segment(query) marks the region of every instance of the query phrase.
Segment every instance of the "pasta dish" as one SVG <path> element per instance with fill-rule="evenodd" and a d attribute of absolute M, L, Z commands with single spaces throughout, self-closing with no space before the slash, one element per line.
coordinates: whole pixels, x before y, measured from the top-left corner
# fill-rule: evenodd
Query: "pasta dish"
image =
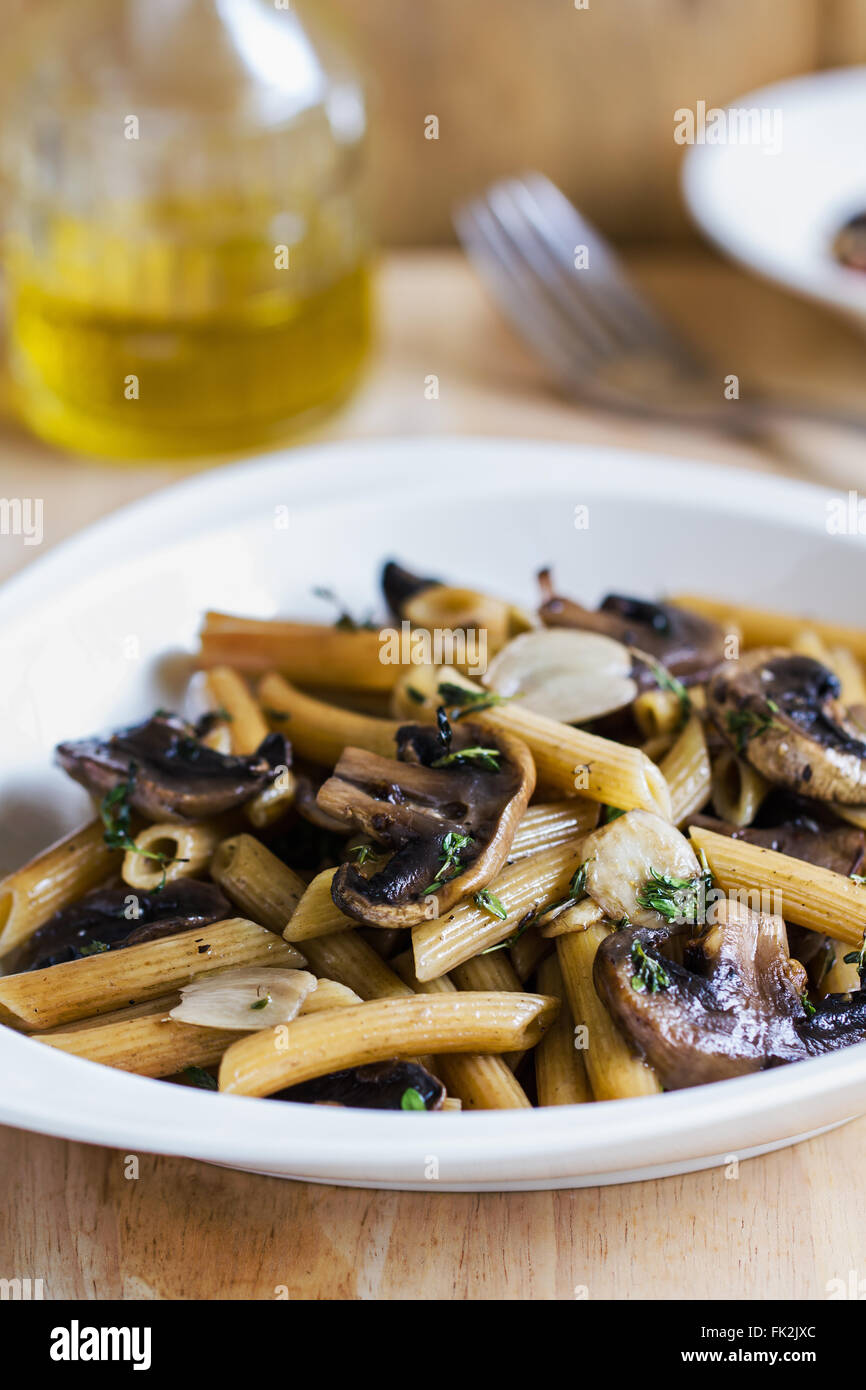
<path fill-rule="evenodd" d="M 0 881 L 0 1023 L 67 1054 L 177 1084 L 277 1100 L 398 1110 L 500 1109 L 596 1102 L 690 1087 L 807 1059 L 866 1039 L 866 679 L 866 633 L 686 594 L 662 602 L 611 594 L 593 610 L 562 594 L 544 570 L 536 610 L 386 563 L 381 577 L 387 622 L 346 611 L 328 590 L 315 591 L 330 608 L 323 623 L 206 614 L 184 710 L 158 709 L 133 726 L 61 742 L 55 760 L 94 800 L 91 820 Z"/>

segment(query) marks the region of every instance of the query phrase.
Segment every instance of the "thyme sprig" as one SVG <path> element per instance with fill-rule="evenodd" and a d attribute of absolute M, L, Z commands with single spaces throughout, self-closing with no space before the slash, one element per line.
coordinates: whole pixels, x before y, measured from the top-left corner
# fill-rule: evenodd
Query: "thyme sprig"
<path fill-rule="evenodd" d="M 650 955 L 638 941 L 633 941 L 630 954 L 635 972 L 630 981 L 632 989 L 639 993 L 659 993 L 670 987 L 671 979 L 660 960 Z"/>
<path fill-rule="evenodd" d="M 682 878 L 650 870 L 650 877 L 636 895 L 638 906 L 656 911 L 670 923 L 701 924 L 706 921 L 706 898 L 713 885 L 712 874 L 705 868 L 701 873 L 689 878 Z"/>
<path fill-rule="evenodd" d="M 470 847 L 474 842 L 473 836 L 459 832 L 449 832 L 444 838 L 442 844 L 441 866 L 433 882 L 420 895 L 425 896 L 438 891 L 443 887 L 445 882 L 450 880 L 459 875 L 464 866 L 461 862 L 459 857 L 462 851 Z"/>
<path fill-rule="evenodd" d="M 749 708 L 738 710 L 729 710 L 726 715 L 726 725 L 728 732 L 735 736 L 737 741 L 737 752 L 743 756 L 746 752 L 748 743 L 753 739 L 762 735 L 772 728 L 783 729 L 783 725 L 772 716 L 780 712 L 778 704 L 773 699 L 767 699 L 766 704 L 770 713 L 765 713 Z"/>
<path fill-rule="evenodd" d="M 451 682 L 441 682 L 436 689 L 439 697 L 452 706 L 448 711 L 450 718 L 456 722 L 467 714 L 475 714 L 509 701 L 513 696 L 503 696 L 491 691 L 469 689 Z"/>
<path fill-rule="evenodd" d="M 157 862 L 162 867 L 162 878 L 154 891 L 161 891 L 165 886 L 167 865 L 174 862 L 188 862 L 183 858 L 168 855 L 161 851 L 153 851 L 140 848 L 130 834 L 132 809 L 131 798 L 134 790 L 137 767 L 132 760 L 128 765 L 126 781 L 119 783 L 105 794 L 100 804 L 100 815 L 104 828 L 104 842 L 109 848 L 130 851 Z"/>

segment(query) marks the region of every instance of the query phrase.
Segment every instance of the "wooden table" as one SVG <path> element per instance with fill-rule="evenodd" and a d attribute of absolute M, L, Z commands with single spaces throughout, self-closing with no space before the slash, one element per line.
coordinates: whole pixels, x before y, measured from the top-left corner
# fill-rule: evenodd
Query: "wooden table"
<path fill-rule="evenodd" d="M 43 1278 L 46 1298 L 273 1298 L 282 1285 L 292 1298 L 573 1299 L 584 1286 L 590 1298 L 825 1298 L 828 1280 L 866 1274 L 866 1221 L 859 1202 L 866 1118 L 801 1145 L 741 1164 L 736 1179 L 722 1169 L 642 1184 L 554 1193 L 452 1195 L 358 1191 L 253 1177 L 186 1160 L 142 1155 L 138 1179 L 125 1177 L 124 1153 L 0 1129 L 0 1164 L 7 1192 L 0 1223 L 0 1276 Z M 320 432 L 324 438 L 457 432 L 612 442 L 814 477 L 839 489 L 866 487 L 865 442 L 824 430 L 788 432 L 777 458 L 713 437 L 607 418 L 560 402 L 548 391 L 543 373 L 501 324 L 456 252 L 391 256 L 381 275 L 381 344 L 366 383 L 352 404 Z M 783 385 L 855 404 L 861 399 L 866 345 L 857 334 L 823 312 L 782 295 L 701 254 L 642 256 L 633 269 L 671 316 L 711 350 L 723 373 L 737 372 L 744 393 L 754 382 Z M 95 518 L 174 479 L 176 467 L 104 468 L 61 457 L 9 427 L 0 437 L 0 497 L 42 496 L 47 546 Z M 38 554 L 14 537 L 0 537 L 0 578 Z M 428 375 L 439 376 L 439 400 L 424 398 Z"/>

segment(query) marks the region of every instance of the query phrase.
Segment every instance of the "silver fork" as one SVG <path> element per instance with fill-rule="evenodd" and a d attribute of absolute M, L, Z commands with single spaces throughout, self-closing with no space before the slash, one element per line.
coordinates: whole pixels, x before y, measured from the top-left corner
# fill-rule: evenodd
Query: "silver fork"
<path fill-rule="evenodd" d="M 550 180 L 535 172 L 495 183 L 481 196 L 457 207 L 453 218 L 459 238 L 483 280 L 515 328 L 549 366 L 562 389 L 587 403 L 622 412 L 666 418 L 752 436 L 774 423 L 797 418 L 866 431 L 866 415 L 802 400 L 790 401 L 750 393 L 746 399 L 725 400 L 723 379 L 632 285 L 611 247 Z"/>

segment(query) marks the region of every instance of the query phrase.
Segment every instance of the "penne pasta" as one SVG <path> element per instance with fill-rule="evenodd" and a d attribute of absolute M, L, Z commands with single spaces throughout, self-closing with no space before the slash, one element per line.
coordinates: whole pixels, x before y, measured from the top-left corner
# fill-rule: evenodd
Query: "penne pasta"
<path fill-rule="evenodd" d="M 574 797 L 566 800 L 530 805 L 520 822 L 509 852 L 509 860 L 513 861 L 543 849 L 567 842 L 576 836 L 582 835 L 597 827 L 600 809 L 599 803 L 581 797 Z"/>
<path fill-rule="evenodd" d="M 291 1023 L 250 1035 L 234 1043 L 223 1056 L 219 1076 L 220 1090 L 235 1094 L 264 1095 L 331 1072 L 393 1058 L 410 1056 L 419 1050 L 432 1053 L 461 1052 L 501 1053 L 535 1045 L 555 1018 L 559 1001 L 534 994 L 452 993 L 381 999 L 344 1009 L 296 1019 Z"/>
<path fill-rule="evenodd" d="M 512 1067 L 505 1058 L 493 1055 L 462 1053 L 448 1053 L 436 1057 L 433 1062 L 433 1069 L 446 1086 L 449 1093 L 458 1097 L 467 1109 L 485 1109 L 532 1108 L 524 1090 L 515 1079 Z M 410 952 L 394 962 L 404 980 L 416 993 L 454 995 L 457 991 L 455 984 L 446 975 L 429 982 L 419 982 L 415 976 Z M 510 1058 L 522 1059 L 524 1052 L 509 1054 Z"/>
<path fill-rule="evenodd" d="M 542 937 L 537 927 L 533 925 L 523 932 L 511 946 L 508 952 L 509 958 L 518 977 L 524 985 L 533 976 L 540 961 L 548 955 L 553 948 L 550 942 Z"/>
<path fill-rule="evenodd" d="M 337 869 L 328 869 L 318 874 L 306 888 L 288 922 L 283 933 L 286 939 L 292 941 L 306 940 L 357 927 L 358 923 L 340 910 L 333 901 L 330 888 Z"/>
<path fill-rule="evenodd" d="M 221 834 L 214 823 L 182 824 L 171 822 L 151 824 L 139 831 L 135 837 L 136 850 L 125 851 L 121 872 L 122 878 L 130 887 L 148 891 L 156 890 L 165 882 L 184 877 L 198 877 L 208 866 Z"/>
<path fill-rule="evenodd" d="M 529 747 L 535 761 L 540 784 L 566 794 L 579 793 L 586 798 L 625 810 L 640 808 L 649 810 L 669 820 L 671 815 L 670 798 L 667 785 L 661 772 L 640 750 L 558 722 L 525 709 L 515 701 L 473 713 L 473 721 L 492 730 L 515 735 Z M 451 669 L 440 671 L 441 680 L 478 692 L 480 688 Z"/>
<path fill-rule="evenodd" d="M 741 827 L 751 825 L 769 789 L 769 784 L 760 773 L 731 750 L 723 749 L 712 761 L 712 773 L 711 780 L 713 805 L 719 818 Z M 684 824 L 699 807 L 694 805 L 679 823 Z"/>
<path fill-rule="evenodd" d="M 852 945 L 859 945 L 866 930 L 866 886 L 816 865 L 740 840 L 736 840 L 693 825 L 688 833 L 697 851 L 703 850 L 719 888 L 733 896 L 764 895 L 772 900 L 762 910 Z"/>
<path fill-rule="evenodd" d="M 0 977 L 0 1021 L 14 1027 L 41 1031 L 80 1018 L 109 1013 L 123 1005 L 153 999 L 202 975 L 240 965 L 267 964 L 297 967 L 306 963 L 298 951 L 266 928 L 244 919 L 234 918 L 127 948 L 105 952 L 21 974 Z"/>
<path fill-rule="evenodd" d="M 0 957 L 27 939 L 56 912 L 70 904 L 101 883 L 121 862 L 121 852 L 106 847 L 102 823 L 95 821 L 61 839 L 23 866 L 0 880 Z"/>
<path fill-rule="evenodd" d="M 650 739 L 677 734 L 683 722 L 683 703 L 677 694 L 668 689 L 651 689 L 638 694 L 633 703 L 633 714 L 638 727 L 645 738 Z"/>
<path fill-rule="evenodd" d="M 561 1000 L 560 1012 L 535 1049 L 536 1082 L 539 1105 L 545 1106 L 586 1103 L 593 1100 L 582 1053 L 577 1049 L 572 1014 L 564 995 L 564 984 L 558 958 L 553 955 L 541 962 L 538 969 L 537 985 L 539 990 Z"/>
<path fill-rule="evenodd" d="M 38 1040 L 67 1053 L 144 1076 L 157 1077 L 170 1076 L 189 1067 L 209 1067 L 217 1064 L 225 1050 L 239 1038 L 237 1030 L 203 1027 L 185 1023 L 169 1017 L 169 1010 L 180 1001 L 177 993 L 167 999 L 84 1022 L 37 1036 Z M 363 1001 L 351 991 L 333 981 L 320 980 L 316 989 L 301 1002 L 300 1015 L 323 1012 L 335 1008 L 352 1006 Z"/>
<path fill-rule="evenodd" d="M 364 1000 L 408 995 L 411 991 L 356 930 L 305 940 L 304 953 L 314 974 L 331 978 L 353 990 Z"/>
<path fill-rule="evenodd" d="M 249 917 L 276 932 L 283 932 L 308 887 L 301 878 L 251 835 L 241 834 L 221 842 L 214 853 L 211 863 L 211 875 L 232 901 Z"/>
<path fill-rule="evenodd" d="M 662 760 L 660 766 L 670 791 L 672 818 L 674 824 L 681 827 L 705 805 L 710 794 L 711 778 L 711 765 L 702 723 L 699 717 L 693 714 L 688 720 L 669 752 Z"/>
<path fill-rule="evenodd" d="M 238 755 L 252 755 L 271 731 L 257 702 L 243 679 L 237 671 L 226 665 L 217 665 L 205 673 L 204 683 L 206 692 L 213 707 L 223 713 L 227 721 L 231 753 Z"/>
<path fill-rule="evenodd" d="M 678 595 L 669 601 L 678 606 L 724 623 L 728 619 L 735 623 L 741 633 L 744 647 L 780 646 L 789 648 L 804 627 L 804 618 L 758 608 L 748 607 L 735 603 L 691 595 Z M 810 619 L 809 628 L 828 646 L 844 646 L 860 661 L 866 661 L 866 634 L 863 630 L 837 623 Z"/>
<path fill-rule="evenodd" d="M 290 733 L 294 754 L 323 765 L 332 766 L 337 763 L 346 746 L 363 748 L 386 757 L 394 757 L 396 734 L 403 721 L 390 720 L 357 713 L 326 704 L 297 690 L 276 673 L 269 673 L 259 682 L 258 693 L 262 708 L 275 726 Z"/>
<path fill-rule="evenodd" d="M 382 659 L 383 643 L 379 630 L 360 629 L 348 630 L 337 626 L 277 620 L 258 620 L 208 612 L 200 636 L 199 662 L 203 667 L 226 666 L 245 673 L 263 673 L 274 669 L 303 685 L 323 685 L 343 689 L 390 690 L 402 670 L 400 665 Z"/>
<path fill-rule="evenodd" d="M 456 967 L 451 978 L 459 989 L 472 991 L 499 990 L 505 992 L 522 992 L 523 985 L 504 949 L 477 956 Z M 524 1052 L 509 1053 L 504 1059 L 510 1070 L 515 1071 L 523 1060 Z"/>
<path fill-rule="evenodd" d="M 411 930 L 416 973 L 420 980 L 434 979 L 500 942 L 514 933 L 526 919 L 540 908 L 566 895 L 570 881 L 581 864 L 581 840 L 544 850 L 506 866 L 491 883 L 490 890 L 500 901 L 507 914 L 503 921 L 492 915 L 474 902 L 464 902 L 443 917 L 422 923 Z"/>
<path fill-rule="evenodd" d="M 575 1028 L 575 1045 L 581 1043 L 584 1063 L 594 1099 L 600 1101 L 657 1094 L 662 1088 L 653 1070 L 635 1054 L 617 1028 L 597 994 L 593 980 L 593 965 L 598 947 L 611 930 L 607 925 L 593 925 L 582 931 L 560 936 L 557 941 L 557 956 Z"/>

